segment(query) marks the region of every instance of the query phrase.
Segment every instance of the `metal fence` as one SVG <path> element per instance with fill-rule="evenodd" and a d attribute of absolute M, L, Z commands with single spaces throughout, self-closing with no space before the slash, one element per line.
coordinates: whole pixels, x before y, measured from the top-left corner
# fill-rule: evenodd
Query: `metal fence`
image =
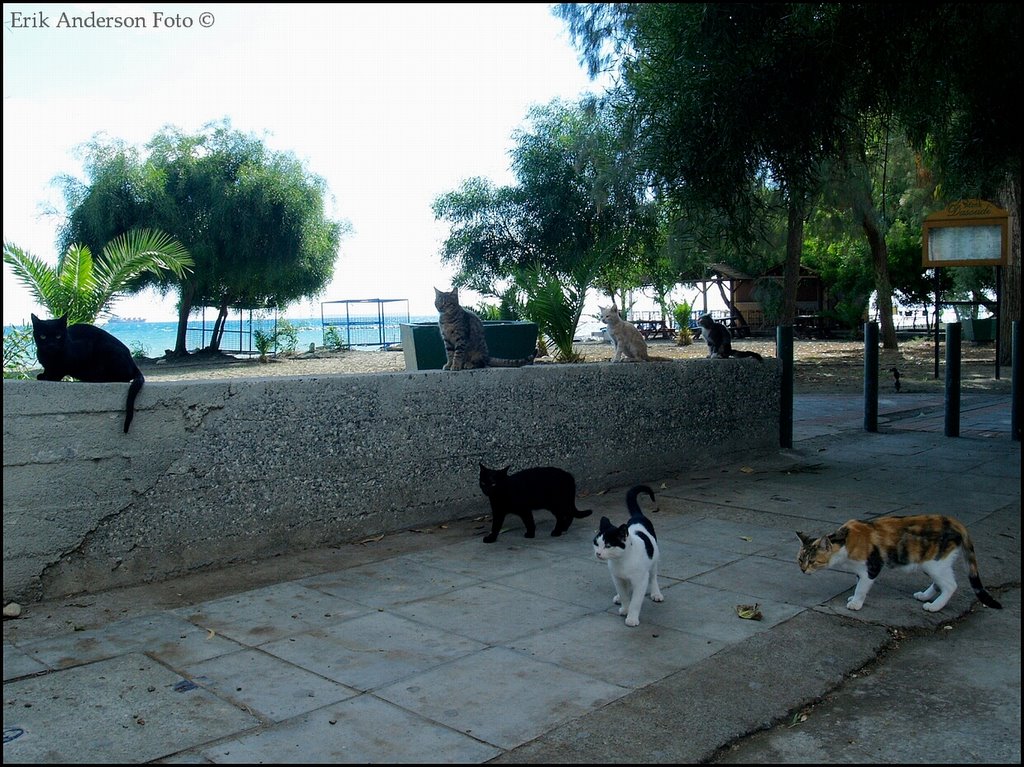
<path fill-rule="evenodd" d="M 321 303 L 323 342 L 324 347 L 376 346 L 384 348 L 401 342 L 401 324 L 410 322 L 408 299 L 376 299 L 329 300 Z"/>
<path fill-rule="evenodd" d="M 253 338 L 253 332 L 258 329 L 271 334 L 276 334 L 277 326 L 277 316 L 267 318 L 255 316 L 253 310 L 235 310 L 235 316 L 230 312 L 225 322 L 219 346 L 220 351 L 227 354 L 258 354 Z M 186 327 L 186 349 L 191 350 L 204 349 L 210 346 L 213 336 L 217 311 L 212 311 L 213 319 L 207 319 L 205 307 L 201 312 L 197 325 L 193 318 Z"/>

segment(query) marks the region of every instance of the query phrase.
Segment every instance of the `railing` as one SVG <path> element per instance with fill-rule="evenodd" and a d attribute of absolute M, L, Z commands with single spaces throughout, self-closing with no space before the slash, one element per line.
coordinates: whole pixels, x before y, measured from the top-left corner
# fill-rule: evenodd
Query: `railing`
<path fill-rule="evenodd" d="M 345 347 L 360 346 L 378 346 L 382 348 L 401 342 L 401 324 L 410 322 L 408 299 L 353 299 L 321 302 L 323 337 L 324 346 L 340 345 Z M 328 307 L 341 309 L 337 314 L 328 313 Z"/>
<path fill-rule="evenodd" d="M 249 310 L 246 318 L 244 310 L 238 310 L 235 320 L 230 317 L 225 321 L 220 340 L 218 350 L 226 354 L 259 354 L 253 342 L 253 331 L 260 329 L 271 334 L 276 333 L 277 317 L 269 319 L 253 318 L 253 310 Z M 186 349 L 191 350 L 204 349 L 210 346 L 213 340 L 215 322 L 207 323 L 204 308 L 197 324 L 187 324 L 186 329 Z"/>

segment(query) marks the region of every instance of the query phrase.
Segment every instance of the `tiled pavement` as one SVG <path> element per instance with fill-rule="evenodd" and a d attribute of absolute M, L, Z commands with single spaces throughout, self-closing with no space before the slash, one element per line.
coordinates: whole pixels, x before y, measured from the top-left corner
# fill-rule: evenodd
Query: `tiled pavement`
<path fill-rule="evenodd" d="M 920 577 L 886 572 L 859 614 L 844 610 L 854 577 L 834 571 L 805 576 L 796 568 L 797 531 L 824 532 L 851 517 L 938 511 L 958 515 L 974 532 L 983 579 L 991 590 L 1020 580 L 1020 447 L 1009 438 L 1009 397 L 977 395 L 963 397 L 959 439 L 944 437 L 942 396 L 910 395 L 879 402 L 879 434 L 864 433 L 862 403 L 848 396 L 797 397 L 793 449 L 651 480 L 660 510 L 651 512 L 662 550 L 662 603 L 645 602 L 638 628 L 627 628 L 611 601 L 613 590 L 607 567 L 593 557 L 590 542 L 600 516 L 625 519 L 624 487 L 580 500 L 595 512 L 559 538 L 548 537 L 553 519 L 539 511 L 537 538 L 528 541 L 515 521 L 492 546 L 481 543 L 484 521 L 461 521 L 436 531 L 411 531 L 380 542 L 333 549 L 317 572 L 201 601 L 146 611 L 146 589 L 135 589 L 129 617 L 58 630 L 41 614 L 60 605 L 30 605 L 24 618 L 4 623 L 4 762 L 163 762 L 167 763 L 593 761 L 698 761 L 728 741 L 801 704 L 875 656 L 893 632 L 932 628 L 978 607 L 962 571 L 961 588 L 943 614 L 926 614 L 908 593 L 921 587 Z M 623 750 L 602 723 L 638 711 L 672 720 L 703 722 L 684 737 L 650 736 L 641 751 Z M 793 669 L 815 667 L 823 652 L 831 659 L 805 688 L 793 681 Z M 736 606 L 757 604 L 762 620 L 740 619 Z M 743 671 L 744 662 L 765 655 L 769 659 Z"/>

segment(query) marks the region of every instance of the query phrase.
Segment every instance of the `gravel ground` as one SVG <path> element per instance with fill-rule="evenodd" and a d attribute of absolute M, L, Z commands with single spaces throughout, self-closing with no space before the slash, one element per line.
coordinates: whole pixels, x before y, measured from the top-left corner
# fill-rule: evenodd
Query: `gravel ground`
<path fill-rule="evenodd" d="M 148 381 L 278 376 L 316 376 L 405 371 L 405 361 L 402 351 L 354 351 L 334 352 L 322 350 L 276 357 L 264 363 L 225 356 L 194 355 L 184 360 L 145 359 L 140 365 Z M 833 340 L 796 340 L 794 344 L 794 388 L 797 393 L 833 392 L 855 393 L 863 390 L 863 341 Z M 879 350 L 880 392 L 887 392 L 895 387 L 890 368 L 896 367 L 900 372 L 901 392 L 942 390 L 945 383 L 945 346 L 939 346 L 939 376 L 935 378 L 935 349 L 933 339 L 902 340 L 898 350 Z M 1000 379 L 995 379 L 995 352 L 992 344 L 978 345 L 966 341 L 962 348 L 962 389 L 1010 390 L 1010 369 L 1005 365 L 1001 370 Z M 707 347 L 701 342 L 679 347 L 673 341 L 653 341 L 649 343 L 651 356 L 672 360 L 705 357 Z M 587 364 L 611 360 L 612 350 L 608 343 L 583 343 L 575 347 Z M 775 357 L 774 338 L 747 338 L 734 341 L 734 348 L 758 352 L 766 358 Z M 554 359 L 544 356 L 535 364 L 552 364 Z"/>

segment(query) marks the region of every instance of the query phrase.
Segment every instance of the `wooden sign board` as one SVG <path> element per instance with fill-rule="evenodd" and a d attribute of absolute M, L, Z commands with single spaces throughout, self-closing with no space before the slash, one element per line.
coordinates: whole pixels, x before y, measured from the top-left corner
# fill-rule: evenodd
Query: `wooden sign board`
<path fill-rule="evenodd" d="M 963 200 L 951 203 L 946 209 L 930 215 L 924 220 L 922 242 L 924 267 L 1003 265 L 1007 264 L 1008 238 L 1008 212 L 982 200 Z"/>

